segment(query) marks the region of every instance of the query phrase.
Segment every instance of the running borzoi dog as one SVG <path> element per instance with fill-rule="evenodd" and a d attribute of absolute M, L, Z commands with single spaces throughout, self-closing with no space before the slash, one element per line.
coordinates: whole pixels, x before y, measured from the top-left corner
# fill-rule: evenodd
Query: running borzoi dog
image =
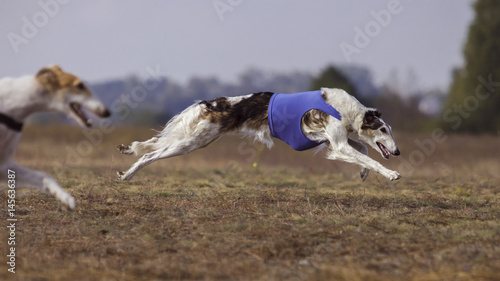
<path fill-rule="evenodd" d="M 10 169 L 15 177 L 15 185 L 20 186 L 29 186 L 52 194 L 70 209 L 75 209 L 75 201 L 73 197 L 61 188 L 52 177 L 42 172 L 29 169 L 15 163 L 13 157 L 20 139 L 23 124 L 30 114 L 37 112 L 50 111 L 62 112 L 76 120 L 81 126 L 90 127 L 91 122 L 82 110 L 82 106 L 100 117 L 108 117 L 110 114 L 106 107 L 98 100 L 92 96 L 91 92 L 79 78 L 63 71 L 59 66 L 53 65 L 42 69 L 34 76 L 26 76 L 18 78 L 4 78 L 0 80 L 0 186 L 7 183 L 7 174 Z"/>
<path fill-rule="evenodd" d="M 392 181 L 401 178 L 398 172 L 387 169 L 378 162 L 367 156 L 368 150 L 364 144 L 348 137 L 348 133 L 353 132 L 358 136 L 359 140 L 371 146 L 387 159 L 392 155 L 399 155 L 400 152 L 392 134 L 391 127 L 382 120 L 379 112 L 374 109 L 365 107 L 356 99 L 343 90 L 323 88 L 318 91 L 290 94 L 279 94 L 264 92 L 238 97 L 223 97 L 208 101 L 201 101 L 189 107 L 171 119 L 158 135 L 144 142 L 135 141 L 130 146 L 118 145 L 119 151 L 124 154 L 142 155 L 142 157 L 125 172 L 117 172 L 120 180 L 129 180 L 141 169 L 157 160 L 182 155 L 206 146 L 226 134 L 235 134 L 245 137 L 251 137 L 271 148 L 273 144 L 272 136 L 281 139 L 297 150 L 305 150 L 321 144 L 328 149 L 327 158 L 361 165 L 361 177 L 364 181 L 371 169 Z"/>

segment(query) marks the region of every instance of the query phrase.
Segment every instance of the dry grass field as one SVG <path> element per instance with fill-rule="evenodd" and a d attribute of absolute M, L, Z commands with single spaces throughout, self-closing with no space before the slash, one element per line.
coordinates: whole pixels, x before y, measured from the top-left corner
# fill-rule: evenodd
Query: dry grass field
<path fill-rule="evenodd" d="M 120 155 L 114 145 L 147 139 L 155 133 L 149 129 L 118 128 L 101 136 L 94 130 L 84 135 L 81 129 L 73 127 L 41 127 L 27 126 L 17 153 L 18 163 L 52 174 L 77 200 L 77 210 L 65 211 L 54 197 L 29 189 L 18 189 L 16 207 L 16 274 L 7 271 L 7 231 L 1 231 L 0 280 L 347 280 L 500 280 L 500 136 L 448 136 L 445 142 L 421 149 L 414 142 L 429 139 L 427 135 L 395 134 L 403 155 L 386 161 L 372 150 L 369 155 L 394 170 L 413 153 L 413 168 L 402 171 L 403 179 L 392 183 L 372 172 L 365 183 L 360 181 L 358 167 L 324 159 L 321 152 L 296 152 L 278 141 L 272 151 L 238 139 L 227 138 L 189 155 L 157 162 L 141 171 L 129 182 L 117 182 L 114 172 L 126 169 L 135 161 L 135 157 Z M 5 189 L 0 196 L 3 224 L 7 225 L 7 197 Z"/>

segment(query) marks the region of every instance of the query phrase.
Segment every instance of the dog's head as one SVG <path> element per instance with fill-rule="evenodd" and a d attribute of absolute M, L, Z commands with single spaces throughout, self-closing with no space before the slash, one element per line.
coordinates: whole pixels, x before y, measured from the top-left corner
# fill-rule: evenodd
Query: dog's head
<path fill-rule="evenodd" d="M 358 129 L 358 135 L 360 140 L 368 144 L 376 150 L 386 159 L 388 159 L 390 155 L 396 156 L 400 154 L 398 147 L 394 139 L 392 132 L 391 127 L 387 124 L 381 119 L 381 114 L 375 110 L 370 109 L 365 112 L 360 129 Z"/>
<path fill-rule="evenodd" d="M 108 109 L 98 100 L 94 97 L 86 85 L 76 76 L 65 72 L 57 65 L 50 65 L 52 66 L 42 68 L 36 75 L 36 79 L 45 89 L 44 93 L 47 104 L 48 110 L 62 112 L 76 120 L 81 126 L 90 127 L 92 124 L 91 120 L 84 114 L 83 107 L 101 118 L 110 116 Z"/>

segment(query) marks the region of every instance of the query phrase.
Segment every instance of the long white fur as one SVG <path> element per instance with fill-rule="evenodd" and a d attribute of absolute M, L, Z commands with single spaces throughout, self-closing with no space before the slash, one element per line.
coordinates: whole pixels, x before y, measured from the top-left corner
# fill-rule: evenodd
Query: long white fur
<path fill-rule="evenodd" d="M 362 130 L 363 120 L 366 112 L 373 109 L 365 107 L 353 97 L 342 90 L 323 88 L 322 92 L 326 95 L 326 101 L 339 111 L 342 117 L 341 122 L 330 115 L 326 126 L 318 131 L 303 126 L 303 131 L 306 137 L 318 141 L 328 141 L 322 145 L 328 147 L 327 159 L 338 160 L 361 165 L 361 178 L 365 180 L 370 169 L 381 174 L 391 180 L 396 180 L 400 178 L 399 173 L 386 168 L 378 162 L 367 156 L 368 150 L 366 146 L 360 142 L 348 137 L 349 132 L 355 132 L 360 140 L 368 144 L 383 155 L 376 142 L 382 143 L 393 155 L 399 155 L 399 150 L 394 140 L 390 126 L 383 123 L 387 133 L 383 133 L 378 130 Z M 122 153 L 127 154 L 143 155 L 125 172 L 118 172 L 119 178 L 123 180 L 129 180 L 142 168 L 157 160 L 185 154 L 207 145 L 228 133 L 234 134 L 244 137 L 251 137 L 271 148 L 274 144 L 269 127 L 267 123 L 257 129 L 251 128 L 244 125 L 235 131 L 220 133 L 221 126 L 203 118 L 202 112 L 205 108 L 205 104 L 195 103 L 170 120 L 163 131 L 158 135 L 149 140 L 143 142 L 135 141 L 129 146 L 121 145 L 117 146 Z M 252 95 L 236 97 L 228 97 L 226 101 L 235 104 Z"/>

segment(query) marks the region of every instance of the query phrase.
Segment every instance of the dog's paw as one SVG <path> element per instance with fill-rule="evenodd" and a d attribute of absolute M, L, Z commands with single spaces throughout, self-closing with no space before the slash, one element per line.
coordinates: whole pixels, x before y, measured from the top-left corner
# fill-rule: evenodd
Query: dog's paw
<path fill-rule="evenodd" d="M 370 170 L 371 169 L 366 168 L 362 168 L 360 172 L 360 176 L 363 182 L 364 181 L 365 181 L 369 174 Z"/>
<path fill-rule="evenodd" d="M 388 178 L 392 181 L 393 181 L 397 180 L 401 178 L 401 176 L 398 172 L 394 171 L 392 171 L 389 173 L 389 177 Z"/>
<path fill-rule="evenodd" d="M 72 196 L 68 195 L 63 198 L 60 198 L 60 199 L 64 206 L 71 210 L 74 210 L 76 208 L 76 204 L 75 200 Z"/>
<path fill-rule="evenodd" d="M 130 146 L 127 146 L 123 144 L 119 144 L 121 145 L 117 145 L 116 148 L 121 152 L 119 153 L 126 154 L 132 154 L 132 152 L 130 148 Z"/>
<path fill-rule="evenodd" d="M 132 174 L 127 174 L 127 173 L 122 171 L 118 171 L 117 173 L 118 177 L 118 179 L 122 181 L 126 181 L 130 180 L 133 176 Z"/>

